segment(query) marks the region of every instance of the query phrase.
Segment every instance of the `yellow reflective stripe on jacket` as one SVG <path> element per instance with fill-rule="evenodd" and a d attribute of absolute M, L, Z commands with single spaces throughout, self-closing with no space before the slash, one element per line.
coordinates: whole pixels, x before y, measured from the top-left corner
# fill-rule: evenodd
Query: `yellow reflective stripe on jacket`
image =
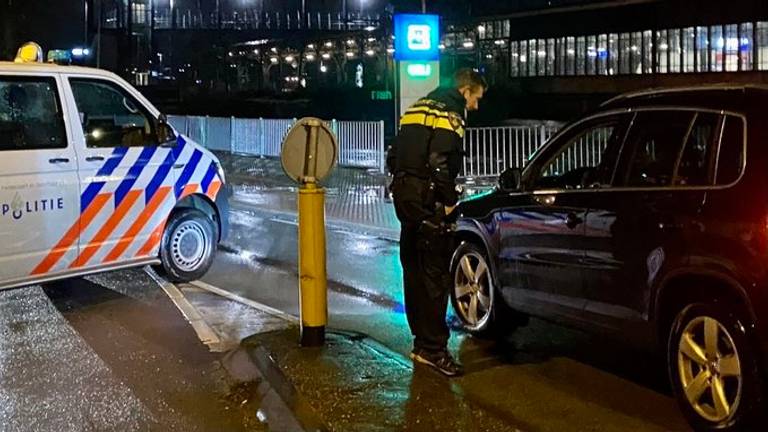
<path fill-rule="evenodd" d="M 400 121 L 400 125 L 420 125 L 436 129 L 444 129 L 458 134 L 460 138 L 464 138 L 464 128 L 460 125 L 453 125 L 449 112 L 433 109 L 423 106 L 417 106 L 411 108 L 405 112 Z"/>

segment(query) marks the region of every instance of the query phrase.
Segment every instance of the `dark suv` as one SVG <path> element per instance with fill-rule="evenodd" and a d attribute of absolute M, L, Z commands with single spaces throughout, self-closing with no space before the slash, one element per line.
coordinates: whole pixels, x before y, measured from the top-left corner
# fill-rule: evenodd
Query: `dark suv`
<path fill-rule="evenodd" d="M 768 89 L 755 86 L 715 86 L 649 91 L 625 95 L 605 103 L 599 111 L 564 128 L 532 156 L 524 170 L 505 171 L 494 191 L 459 205 L 459 244 L 451 264 L 454 283 L 451 303 L 468 331 L 487 332 L 523 323 L 528 314 L 603 333 L 610 333 L 637 346 L 665 352 L 672 385 L 681 407 L 693 426 L 700 430 L 743 430 L 753 428 L 761 421 L 768 342 L 768 154 L 768 120 Z"/>

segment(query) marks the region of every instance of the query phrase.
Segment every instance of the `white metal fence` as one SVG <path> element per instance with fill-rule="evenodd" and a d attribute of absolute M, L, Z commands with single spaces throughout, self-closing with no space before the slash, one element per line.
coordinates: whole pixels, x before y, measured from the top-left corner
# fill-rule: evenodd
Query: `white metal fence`
<path fill-rule="evenodd" d="M 460 177 L 495 177 L 510 167 L 524 168 L 530 157 L 561 127 L 557 124 L 545 123 L 536 125 L 468 128 L 464 141 L 465 156 Z M 292 119 L 254 119 L 186 116 L 169 116 L 170 123 L 179 131 L 209 149 L 234 153 L 273 157 L 279 156 L 283 139 L 296 120 Z M 339 165 L 375 169 L 384 173 L 386 156 L 384 130 L 384 122 L 342 121 L 331 120 L 326 123 L 337 136 L 339 145 Z M 610 135 L 604 131 L 594 131 L 591 135 L 583 137 L 555 161 L 552 169 L 561 172 L 584 166 L 593 166 L 597 163 Z"/>
<path fill-rule="evenodd" d="M 280 155 L 282 142 L 289 129 L 295 124 L 296 119 L 249 119 L 225 117 L 169 116 L 169 121 L 174 128 L 209 149 L 242 154 L 276 157 Z M 377 169 L 384 173 L 385 150 L 384 145 L 384 121 L 340 121 L 332 120 L 326 123 L 337 136 L 339 147 L 339 164 L 345 166 Z"/>
<path fill-rule="evenodd" d="M 494 177 L 511 167 L 522 168 L 527 164 L 531 156 L 545 144 L 559 129 L 561 125 L 548 123 L 532 126 L 511 126 L 467 129 L 464 143 L 466 155 L 461 177 Z M 611 136 L 611 128 L 592 129 L 582 136 L 575 138 L 553 161 L 550 166 L 546 167 L 547 175 L 561 174 L 579 168 L 597 166 Z"/>
<path fill-rule="evenodd" d="M 540 148 L 557 130 L 557 126 L 539 125 L 533 126 L 514 126 L 471 128 L 467 129 L 464 142 L 465 155 L 461 176 L 466 177 L 488 177 L 497 176 L 505 170 L 511 167 L 517 167 L 522 168 L 527 162 L 528 158 Z"/>

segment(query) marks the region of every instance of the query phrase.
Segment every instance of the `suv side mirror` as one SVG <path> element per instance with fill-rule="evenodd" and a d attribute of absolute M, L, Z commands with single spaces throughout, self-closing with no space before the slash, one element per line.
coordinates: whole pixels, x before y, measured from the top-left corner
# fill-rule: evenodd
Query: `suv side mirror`
<path fill-rule="evenodd" d="M 520 188 L 521 176 L 521 170 L 518 168 L 507 168 L 499 177 L 499 186 L 501 190 L 507 191 L 516 190 Z"/>
<path fill-rule="evenodd" d="M 161 147 L 174 147 L 176 144 L 176 135 L 172 127 L 168 123 L 167 116 L 164 114 L 160 114 L 157 123 L 156 131 L 158 142 Z"/>

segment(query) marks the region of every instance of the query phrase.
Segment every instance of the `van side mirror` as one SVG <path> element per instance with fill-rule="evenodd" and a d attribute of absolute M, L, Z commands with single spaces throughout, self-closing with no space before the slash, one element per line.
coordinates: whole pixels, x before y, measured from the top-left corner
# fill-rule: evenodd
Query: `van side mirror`
<path fill-rule="evenodd" d="M 161 147 L 174 147 L 176 144 L 177 138 L 173 128 L 169 125 L 166 114 L 161 114 L 158 118 L 156 130 L 157 137 L 158 143 Z"/>
<path fill-rule="evenodd" d="M 508 168 L 500 175 L 498 183 L 501 190 L 506 191 L 511 191 L 520 189 L 521 177 L 521 170 L 518 168 Z"/>

